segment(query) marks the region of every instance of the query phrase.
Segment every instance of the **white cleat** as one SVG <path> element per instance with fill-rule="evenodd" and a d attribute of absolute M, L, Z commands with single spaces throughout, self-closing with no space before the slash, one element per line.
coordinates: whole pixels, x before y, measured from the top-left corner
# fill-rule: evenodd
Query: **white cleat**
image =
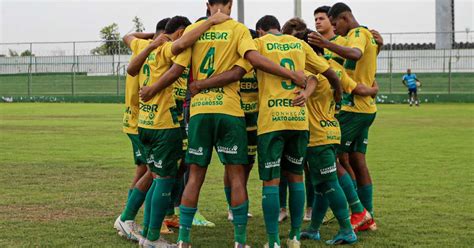
<path fill-rule="evenodd" d="M 179 241 L 177 245 L 177 248 L 192 248 L 191 244 L 187 243 L 182 242 L 184 241 Z"/>
<path fill-rule="evenodd" d="M 247 215 L 248 217 L 249 218 L 253 218 L 253 216 L 249 211 Z"/>
<path fill-rule="evenodd" d="M 279 218 L 279 222 L 281 222 L 288 218 L 288 214 L 286 209 L 282 208 L 280 209 Z"/>
<path fill-rule="evenodd" d="M 300 248 L 301 246 L 301 242 L 296 239 L 296 236 L 295 238 L 290 240 L 291 239 L 287 240 L 287 247 L 290 248 Z"/>
<path fill-rule="evenodd" d="M 117 230 L 119 235 L 133 241 L 139 242 L 140 238 L 143 238 L 141 234 L 141 229 L 138 224 L 134 221 L 132 220 L 124 221 L 124 222 L 120 220 L 120 216 L 116 221 L 116 225 L 114 224 L 114 228 L 116 226 Z"/>
<path fill-rule="evenodd" d="M 273 247 L 270 247 L 269 244 L 270 243 L 266 243 L 264 246 L 264 248 L 281 248 L 282 247 L 276 244 L 273 245 Z"/>
<path fill-rule="evenodd" d="M 252 248 L 248 245 L 243 245 L 239 243 L 235 242 L 234 248 Z"/>
<path fill-rule="evenodd" d="M 147 240 L 144 241 L 141 247 L 148 248 L 177 248 L 177 246 L 176 244 L 172 244 L 165 240 L 166 239 L 161 238 L 155 241 L 151 241 Z"/>
<path fill-rule="evenodd" d="M 231 210 L 229 208 L 228 213 L 228 217 L 226 218 L 230 221 L 233 221 L 233 214 Z"/>
<path fill-rule="evenodd" d="M 121 216 L 120 214 L 115 221 L 114 223 L 114 227 L 113 225 L 114 229 L 116 229 L 118 231 L 120 231 L 119 223 Z"/>

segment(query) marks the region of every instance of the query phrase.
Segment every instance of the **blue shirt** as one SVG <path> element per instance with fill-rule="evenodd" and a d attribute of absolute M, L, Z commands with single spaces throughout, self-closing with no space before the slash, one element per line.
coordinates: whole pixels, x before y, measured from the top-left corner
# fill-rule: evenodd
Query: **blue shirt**
<path fill-rule="evenodd" d="M 417 82 L 416 78 L 417 80 L 416 74 L 409 74 L 411 75 L 405 74 L 402 79 L 403 80 L 407 82 L 407 85 L 409 89 L 416 89 L 417 87 L 416 82 Z"/>

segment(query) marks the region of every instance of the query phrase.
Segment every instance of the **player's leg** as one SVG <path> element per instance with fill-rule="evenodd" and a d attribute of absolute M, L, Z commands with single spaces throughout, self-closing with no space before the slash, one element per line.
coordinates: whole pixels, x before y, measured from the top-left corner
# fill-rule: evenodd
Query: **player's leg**
<path fill-rule="evenodd" d="M 182 142 L 181 133 L 179 128 L 173 128 L 175 129 L 152 130 L 146 129 L 142 132 L 144 136 L 148 136 L 152 141 L 154 145 L 153 145 L 150 158 L 150 169 L 153 173 L 154 179 L 154 188 L 152 193 L 149 225 L 144 246 L 150 245 L 150 246 L 169 243 L 159 238 L 160 236 L 161 228 L 171 200 L 171 193 L 176 180 L 176 176 L 178 168 L 178 162 L 181 156 Z"/>
<path fill-rule="evenodd" d="M 302 222 L 303 222 L 305 202 L 305 190 L 304 177 L 303 175 L 306 152 L 309 139 L 309 131 L 285 131 L 285 145 L 282 160 L 282 169 L 287 172 L 289 191 L 289 207 L 291 223 L 291 227 L 287 244 L 289 247 L 294 248 L 301 247 L 300 238 Z"/>
<path fill-rule="evenodd" d="M 257 148 L 258 152 L 259 178 L 263 181 L 262 194 L 262 207 L 268 242 L 268 248 L 280 247 L 281 243 L 279 237 L 279 221 L 278 221 L 280 209 L 279 188 L 281 174 L 280 171 L 281 158 L 283 153 L 284 143 L 284 138 L 281 131 L 279 132 L 273 132 L 262 134 L 258 136 L 258 144 Z"/>
<path fill-rule="evenodd" d="M 413 102 L 413 92 L 410 88 L 409 90 L 409 94 L 408 92 L 409 96 L 409 102 L 410 108 L 412 106 Z"/>
<path fill-rule="evenodd" d="M 307 164 L 305 164 L 304 172 L 305 178 L 304 176 L 305 181 L 306 201 L 306 208 L 303 221 L 309 221 L 311 220 L 312 210 L 313 203 L 315 198 L 314 191 L 313 182 L 312 184 L 311 178 L 309 174 L 309 169 Z"/>
<path fill-rule="evenodd" d="M 288 180 L 287 175 L 283 172 L 282 171 L 279 186 L 279 193 L 280 205 L 279 222 L 281 222 L 287 219 L 288 215 L 287 206 L 288 186 Z"/>
<path fill-rule="evenodd" d="M 214 114 L 216 143 L 217 153 L 221 162 L 225 165 L 225 169 L 228 176 L 228 186 L 230 186 L 230 209 L 233 213 L 234 235 L 234 239 L 237 245 L 245 245 L 247 241 L 246 232 L 248 217 L 248 197 L 246 187 L 246 175 L 247 171 L 245 165 L 249 164 L 248 157 L 248 145 L 245 118 L 241 117 L 236 117 L 223 114 Z"/>
<path fill-rule="evenodd" d="M 191 242 L 190 233 L 194 217 L 197 211 L 197 205 L 201 188 L 204 181 L 207 169 L 211 159 L 213 146 L 214 124 L 212 115 L 206 114 L 200 114 L 192 117 L 189 122 L 188 137 L 188 148 L 186 155 L 185 163 L 188 164 L 188 177 L 181 200 L 180 211 L 180 224 L 178 240 L 178 244 L 183 247 L 189 246 Z"/>
<path fill-rule="evenodd" d="M 417 89 L 415 88 L 413 93 L 414 95 L 414 99 L 416 106 L 419 106 L 419 101 L 417 93 Z"/>

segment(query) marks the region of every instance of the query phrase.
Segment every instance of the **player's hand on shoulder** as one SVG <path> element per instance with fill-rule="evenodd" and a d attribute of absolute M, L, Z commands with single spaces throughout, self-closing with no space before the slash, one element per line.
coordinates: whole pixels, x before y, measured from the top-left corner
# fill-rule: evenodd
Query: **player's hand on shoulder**
<path fill-rule="evenodd" d="M 376 45 L 382 46 L 384 45 L 384 41 L 382 35 L 376 30 L 370 30 L 370 31 L 372 34 L 376 43 L 378 44 Z"/>
<path fill-rule="evenodd" d="M 220 9 L 214 15 L 210 16 L 208 20 L 214 25 L 216 25 L 224 22 L 231 19 L 231 17 L 221 12 Z"/>
<path fill-rule="evenodd" d="M 329 41 L 325 38 L 318 32 L 313 32 L 308 35 L 308 40 L 309 44 L 318 46 L 319 47 L 323 48 L 327 48 L 327 45 Z"/>
<path fill-rule="evenodd" d="M 153 96 L 152 88 L 149 86 L 145 86 L 141 88 L 139 94 L 142 101 L 146 102 L 150 100 Z"/>
<path fill-rule="evenodd" d="M 162 33 L 163 34 L 161 34 L 154 40 L 150 44 L 151 48 L 152 46 L 154 50 L 155 49 L 159 47 L 165 43 L 169 41 L 170 41 L 170 39 L 167 35 Z"/>

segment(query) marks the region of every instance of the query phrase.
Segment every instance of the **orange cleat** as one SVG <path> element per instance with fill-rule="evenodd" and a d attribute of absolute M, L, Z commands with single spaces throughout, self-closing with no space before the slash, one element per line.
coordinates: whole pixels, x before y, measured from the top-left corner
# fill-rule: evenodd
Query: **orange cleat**
<path fill-rule="evenodd" d="M 351 220 L 350 220 L 353 230 L 357 231 L 360 227 L 369 222 L 372 218 L 371 214 L 365 209 L 360 213 L 353 213 L 351 216 Z"/>

